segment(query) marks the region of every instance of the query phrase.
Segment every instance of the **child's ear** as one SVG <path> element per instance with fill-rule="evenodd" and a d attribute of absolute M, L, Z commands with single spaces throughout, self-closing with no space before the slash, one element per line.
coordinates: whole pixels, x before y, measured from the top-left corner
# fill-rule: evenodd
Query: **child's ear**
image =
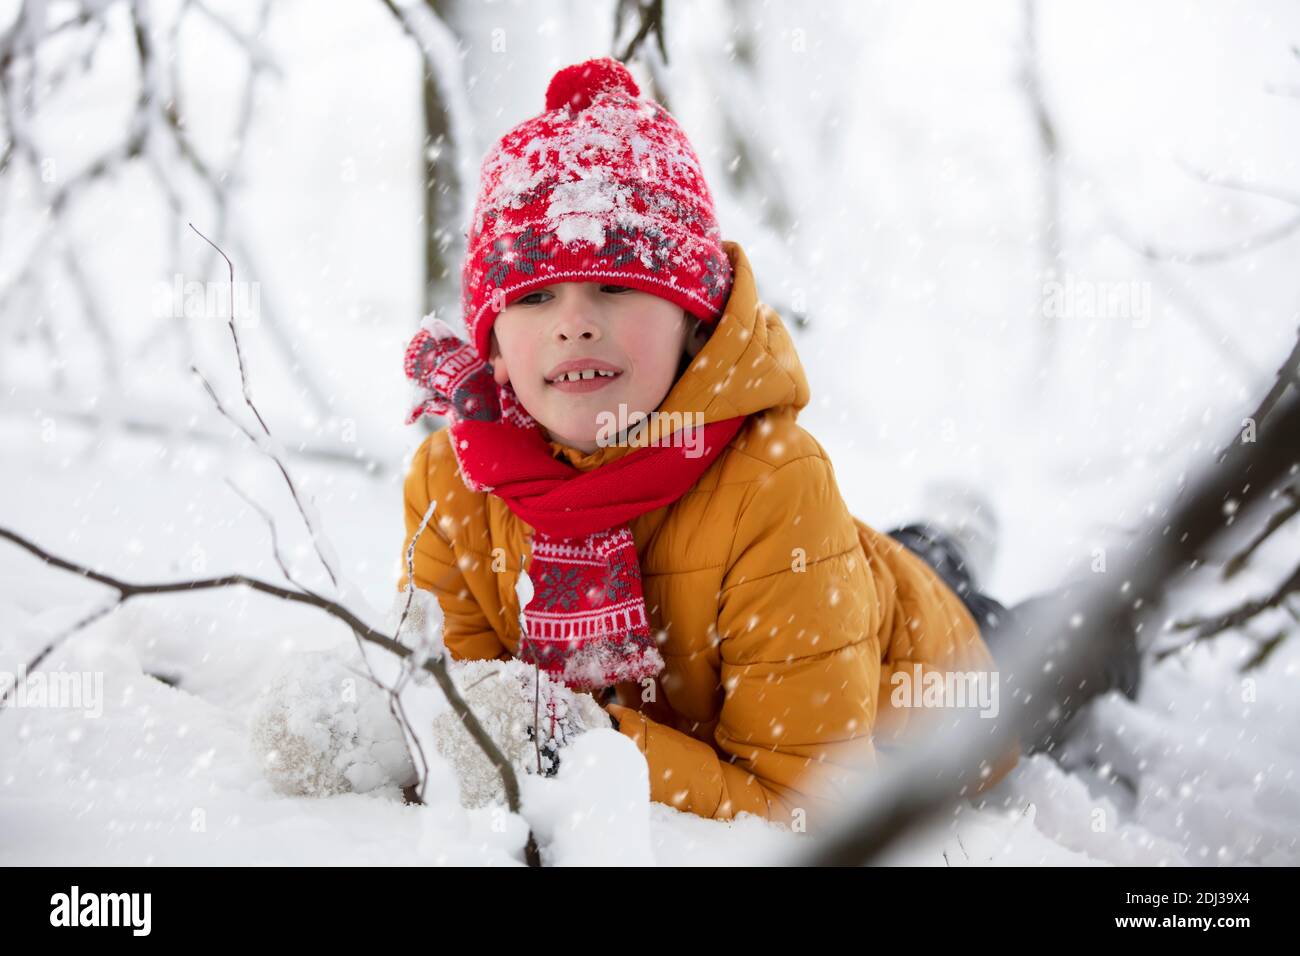
<path fill-rule="evenodd" d="M 689 323 L 685 343 L 685 349 L 686 355 L 692 358 L 700 351 L 709 338 L 710 329 L 705 322 L 687 313 Z"/>
<path fill-rule="evenodd" d="M 493 370 L 494 379 L 499 386 L 503 386 L 509 382 L 509 374 L 502 356 L 496 334 L 494 329 L 490 334 L 489 354 L 489 362 Z"/>

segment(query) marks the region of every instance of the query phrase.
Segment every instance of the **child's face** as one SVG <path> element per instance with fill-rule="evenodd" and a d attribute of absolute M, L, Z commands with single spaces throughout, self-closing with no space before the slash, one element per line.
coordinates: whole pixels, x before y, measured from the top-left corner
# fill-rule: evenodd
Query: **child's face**
<path fill-rule="evenodd" d="M 674 383 L 683 354 L 692 355 L 702 346 L 706 331 L 679 306 L 652 294 L 607 282 L 556 282 L 516 299 L 495 319 L 491 340 L 491 359 L 497 384 L 510 383 L 528 413 L 544 427 L 551 439 L 588 453 L 596 450 L 601 411 L 618 417 L 620 404 L 626 405 L 626 416 L 655 411 Z M 614 370 L 614 377 L 595 376 L 578 382 L 555 382 L 555 369 L 571 360 L 579 360 L 578 366 Z"/>

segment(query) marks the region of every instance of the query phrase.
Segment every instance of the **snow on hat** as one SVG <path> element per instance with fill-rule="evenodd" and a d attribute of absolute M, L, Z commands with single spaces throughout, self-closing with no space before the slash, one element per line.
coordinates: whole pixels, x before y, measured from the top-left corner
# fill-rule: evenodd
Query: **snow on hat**
<path fill-rule="evenodd" d="M 512 128 L 484 157 L 462 274 L 462 298 L 466 328 L 479 354 L 488 361 L 491 326 L 502 309 L 530 291 L 556 282 L 607 280 L 667 299 L 708 324 L 718 320 L 729 294 L 733 276 L 700 162 L 681 128 L 668 112 L 652 100 L 640 98 L 637 83 L 621 63 L 607 56 L 566 67 L 555 73 L 547 88 L 544 112 Z"/>

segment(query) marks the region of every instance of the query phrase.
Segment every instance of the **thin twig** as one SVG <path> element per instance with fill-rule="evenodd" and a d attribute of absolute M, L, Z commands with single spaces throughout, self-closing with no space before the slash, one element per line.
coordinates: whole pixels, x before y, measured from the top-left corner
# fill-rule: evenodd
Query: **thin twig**
<path fill-rule="evenodd" d="M 302 497 L 279 454 L 266 446 L 266 442 L 256 436 L 224 408 L 214 389 L 195 367 L 191 366 L 192 371 L 199 377 L 219 411 L 240 429 L 256 447 L 270 458 L 282 475 L 303 521 L 307 528 L 320 561 L 335 588 L 339 588 L 340 582 L 331 561 L 325 553 L 321 532 L 308 514 Z M 228 324 L 234 345 L 244 401 L 258 422 L 266 439 L 274 439 L 269 428 L 252 398 L 245 365 L 234 316 L 234 271 L 233 264 L 223 251 L 191 223 L 189 227 L 218 251 L 227 263 L 229 271 L 230 293 L 230 313 Z"/>
<path fill-rule="evenodd" d="M 664 35 L 664 0 L 651 0 L 647 3 L 643 3 L 638 0 L 620 0 L 615 11 L 613 44 L 617 44 L 618 38 L 631 13 L 635 12 L 639 20 L 636 31 L 617 58 L 624 63 L 630 62 L 636 56 L 645 40 L 653 33 L 661 56 L 665 65 L 669 62 Z"/>
<path fill-rule="evenodd" d="M 1196 633 L 1186 642 L 1163 650 L 1156 655 L 1156 659 L 1160 660 L 1184 650 L 1199 642 L 1228 630 L 1242 626 L 1264 611 L 1279 607 L 1292 594 L 1300 593 L 1300 566 L 1297 566 L 1288 577 L 1269 594 L 1263 597 L 1247 601 L 1227 612 L 1212 616 L 1178 621 L 1173 625 L 1176 630 L 1187 630 L 1196 629 Z"/>
<path fill-rule="evenodd" d="M 1297 341 L 1289 355 L 1282 363 L 1278 370 L 1274 383 L 1256 410 L 1249 417 L 1258 425 L 1264 421 L 1287 389 L 1300 387 L 1300 328 L 1297 332 Z"/>
<path fill-rule="evenodd" d="M 226 482 L 231 489 L 262 517 L 268 527 L 270 533 L 272 552 L 277 564 L 285 578 L 292 584 L 300 590 L 307 593 L 314 593 L 295 578 L 289 569 L 280 551 L 275 523 L 273 517 L 250 497 L 241 490 L 232 480 L 227 477 Z"/>
<path fill-rule="evenodd" d="M 1290 503 L 1270 516 L 1263 529 L 1241 551 L 1234 555 L 1225 563 L 1222 576 L 1225 580 L 1229 580 L 1242 570 L 1256 550 L 1275 532 L 1300 512 L 1300 485 L 1291 485 L 1283 490 L 1282 494 L 1290 498 Z"/>

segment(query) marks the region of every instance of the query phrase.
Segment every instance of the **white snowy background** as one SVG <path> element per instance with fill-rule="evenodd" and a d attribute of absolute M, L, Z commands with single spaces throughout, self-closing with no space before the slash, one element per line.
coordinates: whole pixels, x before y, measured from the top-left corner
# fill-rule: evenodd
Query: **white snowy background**
<path fill-rule="evenodd" d="M 1024 7 L 1018 2 L 691 3 L 668 0 L 666 91 L 710 174 L 724 235 L 746 248 L 765 299 L 809 315 L 795 338 L 814 396 L 800 420 L 828 449 L 850 509 L 880 529 L 920 516 L 927 482 L 950 478 L 977 484 L 996 505 L 1003 526 L 990 591 L 1009 604 L 1052 585 L 1066 563 L 1123 541 L 1263 396 L 1300 323 L 1300 238 L 1237 248 L 1295 218 L 1297 205 L 1262 191 L 1300 192 L 1300 9 L 1294 3 L 1076 0 L 1040 5 L 1038 68 L 1059 141 L 1061 280 L 1140 284 L 1146 305 L 1137 319 L 1072 309 L 1044 351 L 1041 210 L 1045 164 L 1023 78 Z M 157 296 L 175 277 L 225 280 L 200 239 L 173 219 L 157 182 L 138 161 L 81 193 L 46 247 L 48 193 L 124 136 L 136 92 L 135 55 L 122 3 L 104 3 L 107 28 L 88 70 L 38 100 L 24 123 L 50 163 L 45 183 L 15 163 L 0 182 L 0 522 L 53 552 L 136 582 L 241 572 L 280 581 L 264 520 L 229 489 L 227 478 L 272 512 L 301 579 L 324 582 L 277 472 L 219 417 L 187 368 L 191 357 L 233 405 L 239 387 L 223 317 L 182 320 L 184 333 L 162 332 Z M 274 66 L 258 84 L 247 138 L 231 141 L 248 56 L 215 24 L 192 18 L 174 63 L 193 140 L 215 168 L 237 163 L 228 215 L 238 279 L 258 283 L 267 321 L 241 331 L 254 395 L 278 436 L 364 455 L 376 468 L 292 457 L 342 565 L 373 606 L 386 609 L 399 573 L 404 466 L 424 433 L 402 425 L 410 397 L 400 357 L 422 314 L 422 125 L 419 51 L 381 3 L 275 0 L 259 48 Z M 497 810 L 464 811 L 446 794 L 426 807 L 406 806 L 392 789 L 306 800 L 274 793 L 249 746 L 249 712 L 271 675 L 295 654 L 351 644 L 349 632 L 325 615 L 241 590 L 135 600 L 71 638 L 46 665 L 104 674 L 103 715 L 47 707 L 0 710 L 0 862 L 8 864 L 517 863 L 521 829 Z M 1237 672 L 1255 641 L 1232 632 L 1146 668 L 1139 700 L 1101 699 L 1079 744 L 1095 766 L 1068 771 L 1046 757 L 1025 758 L 982 809 L 969 806 L 889 859 L 910 864 L 1300 864 L 1300 640 L 1294 636 L 1247 678 Z M 535 823 L 550 836 L 554 862 L 752 863 L 778 858 L 800 839 L 756 818 L 714 823 L 639 799 L 645 786 L 621 736 L 600 730 L 580 739 L 566 772 L 537 798 Z M 460 2 L 455 27 L 474 52 L 444 71 L 466 85 L 456 118 L 471 166 L 508 127 L 541 110 L 546 82 L 558 67 L 609 51 L 613 4 Z M 0 541 L 0 671 L 16 671 L 52 636 L 109 596 Z M 1207 613 L 1272 588 L 1300 554 L 1300 528 L 1292 521 L 1227 590 L 1211 572 L 1179 589 L 1177 613 Z M 731 186 L 724 111 L 773 178 L 742 190 Z M 161 152 L 183 198 L 184 220 L 211 234 L 217 213 L 178 159 Z M 97 319 L 59 264 L 64 237 L 83 266 Z M 738 19 L 754 49 L 752 74 L 734 60 L 728 34 Z M 239 31 L 252 31 L 260 5 L 213 3 Z M 162 439 L 115 428 L 118 416 L 172 428 Z M 1231 249 L 1209 262 L 1154 261 L 1143 245 L 1180 257 Z M 1280 610 L 1260 619 L 1260 634 L 1297 625 Z M 175 2 L 150 4 L 160 30 L 174 18 Z M 776 228 L 763 199 L 783 204 L 792 220 Z M 0 25 L 14 23 L 19 3 L 0 1 Z M 273 342 L 271 312 L 297 360 Z M 36 282 L 15 283 L 36 255 Z"/>

